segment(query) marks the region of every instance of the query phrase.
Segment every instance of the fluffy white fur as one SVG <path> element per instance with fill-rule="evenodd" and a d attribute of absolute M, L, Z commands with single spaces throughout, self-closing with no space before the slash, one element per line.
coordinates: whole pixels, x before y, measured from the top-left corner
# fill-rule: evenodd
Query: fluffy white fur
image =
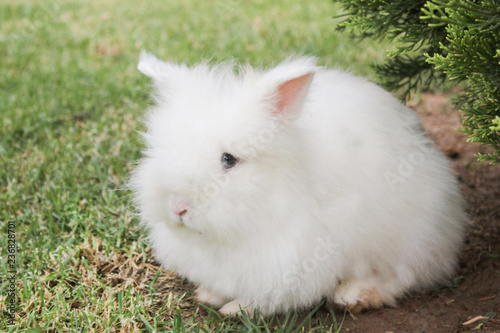
<path fill-rule="evenodd" d="M 450 277 L 454 272 L 466 222 L 462 200 L 455 178 L 442 154 L 433 148 L 414 112 L 401 104 L 390 94 L 374 84 L 345 72 L 317 67 L 313 58 L 304 57 L 286 60 L 273 69 L 263 71 L 245 67 L 235 71 L 232 65 L 209 66 L 205 64 L 190 67 L 163 62 L 144 52 L 137 67 L 153 80 L 156 104 L 150 108 L 147 118 L 145 155 L 133 173 L 131 183 L 142 221 L 149 229 L 154 256 L 167 268 L 174 270 L 200 286 L 197 292 L 199 300 L 217 306 L 223 315 L 258 308 L 265 314 L 310 306 L 326 297 L 332 302 L 355 309 L 395 304 L 395 300 L 410 291 L 428 288 Z M 227 152 L 238 158 L 238 164 L 228 170 L 221 165 L 221 156 Z"/>

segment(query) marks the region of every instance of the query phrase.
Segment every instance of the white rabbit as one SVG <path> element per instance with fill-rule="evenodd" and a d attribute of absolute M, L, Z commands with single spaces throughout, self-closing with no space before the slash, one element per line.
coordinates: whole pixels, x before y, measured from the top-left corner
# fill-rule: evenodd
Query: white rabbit
<path fill-rule="evenodd" d="M 199 285 L 197 300 L 214 305 L 223 315 L 259 308 L 264 315 L 309 307 L 324 298 L 354 311 L 394 304 L 396 299 L 411 291 L 425 290 L 451 277 L 456 266 L 466 224 L 462 198 L 455 177 L 443 155 L 432 146 L 414 112 L 401 104 L 390 94 L 374 84 L 345 72 L 317 67 L 312 57 L 292 58 L 267 71 L 224 64 L 211 67 L 205 63 L 191 67 L 163 62 L 143 51 L 138 68 L 153 80 L 155 104 L 147 114 L 144 157 L 132 174 L 131 185 L 142 222 L 149 230 L 154 255 L 162 264 Z"/>

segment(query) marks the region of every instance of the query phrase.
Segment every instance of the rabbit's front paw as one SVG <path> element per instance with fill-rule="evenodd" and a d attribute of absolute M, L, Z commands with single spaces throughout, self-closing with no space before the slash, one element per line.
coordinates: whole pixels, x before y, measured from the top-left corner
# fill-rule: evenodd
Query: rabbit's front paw
<path fill-rule="evenodd" d="M 236 299 L 226 304 L 221 308 L 220 307 L 219 313 L 223 316 L 229 316 L 241 313 L 242 312 L 247 312 L 250 317 L 252 317 L 254 312 L 254 310 L 253 306 L 243 303 L 240 299 Z"/>
<path fill-rule="evenodd" d="M 368 286 L 353 281 L 353 282 L 344 283 L 338 286 L 333 298 L 333 302 L 338 305 L 346 308 L 354 314 L 366 309 L 374 309 L 382 307 L 384 303 L 379 291 L 376 287 Z"/>
<path fill-rule="evenodd" d="M 198 302 L 205 303 L 213 306 L 218 309 L 220 308 L 229 301 L 229 299 L 214 292 L 201 286 L 196 289 L 195 294 L 196 292 L 196 298 Z"/>

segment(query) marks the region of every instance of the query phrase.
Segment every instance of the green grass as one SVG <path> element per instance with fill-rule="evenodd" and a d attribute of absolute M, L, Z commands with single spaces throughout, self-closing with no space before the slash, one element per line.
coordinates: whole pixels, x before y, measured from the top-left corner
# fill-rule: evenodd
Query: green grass
<path fill-rule="evenodd" d="M 0 256 L 1 260 L 0 309 L 0 330 L 9 332 L 64 331 L 128 332 L 144 330 L 167 330 L 196 332 L 223 331 L 285 332 L 314 330 L 320 332 L 338 331 L 339 327 L 330 311 L 306 317 L 303 324 L 296 313 L 269 319 L 222 319 L 213 311 L 200 310 L 192 299 L 192 286 L 158 267 L 151 257 L 144 230 L 139 228 L 125 183 L 142 146 L 137 131 L 141 129 L 143 111 L 148 103 L 149 83 L 136 69 L 138 54 L 143 48 L 163 58 L 191 64 L 204 59 L 219 61 L 230 59 L 266 66 L 273 64 L 291 54 L 311 54 L 317 56 L 320 64 L 342 67 L 369 77 L 368 63 L 384 54 L 379 45 L 354 42 L 334 31 L 338 9 L 328 0 L 310 2 L 286 0 L 274 1 L 173 1 L 70 1 L 0 0 Z M 16 290 L 17 314 L 14 325 L 8 325 L 6 311 L 7 281 L 7 220 L 16 222 Z"/>

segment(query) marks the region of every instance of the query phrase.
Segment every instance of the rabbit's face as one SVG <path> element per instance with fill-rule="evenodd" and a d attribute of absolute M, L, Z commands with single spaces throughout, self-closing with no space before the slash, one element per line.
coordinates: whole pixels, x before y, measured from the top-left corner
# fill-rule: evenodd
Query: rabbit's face
<path fill-rule="evenodd" d="M 143 173 L 152 178 L 149 183 L 152 188 L 143 190 L 157 194 L 152 208 L 161 219 L 175 227 L 192 229 L 197 232 L 210 234 L 231 233 L 235 228 L 241 233 L 241 229 L 256 228 L 254 224 L 249 224 L 249 220 L 261 220 L 260 214 L 266 212 L 266 193 L 275 181 L 273 175 L 278 168 L 285 172 L 283 161 L 292 150 L 283 152 L 279 147 L 284 127 L 277 118 L 273 117 L 267 112 L 265 103 L 261 103 L 262 96 L 242 103 L 243 96 L 239 96 L 237 91 L 225 94 L 232 97 L 213 101 L 214 96 L 222 92 L 212 92 L 215 94 L 179 97 L 165 105 L 158 105 L 150 114 L 148 133 L 145 137 L 149 148 L 144 163 L 150 170 Z"/>
<path fill-rule="evenodd" d="M 292 186 L 296 165 L 298 147 L 287 123 L 290 118 L 275 112 L 276 106 L 283 107 L 273 94 L 276 87 L 270 89 L 256 76 L 239 77 L 225 73 L 217 73 L 206 68 L 196 68 L 191 70 L 183 69 L 173 85 L 157 84 L 157 105 L 151 109 L 147 122 L 148 129 L 144 136 L 147 145 L 146 156 L 137 169 L 133 180 L 142 214 L 149 223 L 167 223 L 170 227 L 183 229 L 216 238 L 233 239 L 274 227 L 275 210 L 286 209 L 286 194 Z M 266 221 L 259 224 L 255 221 Z"/>

